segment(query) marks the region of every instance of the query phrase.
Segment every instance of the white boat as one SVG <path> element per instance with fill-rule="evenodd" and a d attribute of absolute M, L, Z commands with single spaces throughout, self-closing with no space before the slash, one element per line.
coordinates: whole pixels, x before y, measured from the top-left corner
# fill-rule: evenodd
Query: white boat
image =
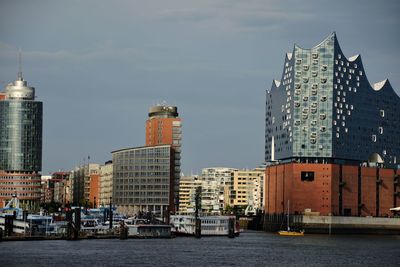
<path fill-rule="evenodd" d="M 236 235 L 239 234 L 239 229 L 237 229 L 235 216 L 211 215 L 213 216 L 200 216 L 201 224 L 201 236 L 229 236 L 229 221 L 233 220 Z M 172 228 L 172 232 L 178 235 L 195 235 L 196 224 L 196 220 L 194 215 L 171 215 L 170 218 Z"/>
<path fill-rule="evenodd" d="M 88 233 L 96 233 L 105 231 L 108 229 L 109 229 L 107 225 L 102 224 L 99 219 L 95 218 L 82 218 L 81 221 L 80 231 Z"/>

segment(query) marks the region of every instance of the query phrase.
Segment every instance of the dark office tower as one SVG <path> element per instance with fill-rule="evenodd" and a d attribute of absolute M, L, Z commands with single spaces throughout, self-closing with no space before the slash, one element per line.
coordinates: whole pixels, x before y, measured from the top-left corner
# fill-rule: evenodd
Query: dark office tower
<path fill-rule="evenodd" d="M 20 71 L 18 77 L 15 82 L 9 84 L 5 87 L 5 91 L 1 93 L 0 102 L 0 206 L 3 206 L 13 195 L 17 196 L 24 208 L 31 209 L 37 208 L 40 200 L 40 186 L 42 158 L 42 102 L 35 101 L 35 88 L 27 86 L 27 82 L 23 78 Z"/>
<path fill-rule="evenodd" d="M 295 45 L 292 53 L 286 54 L 282 77 L 279 81 L 274 81 L 271 89 L 267 91 L 266 106 L 265 161 L 272 161 L 277 160 L 284 161 L 311 162 L 338 162 L 359 164 L 365 162 L 382 164 L 386 167 L 392 168 L 400 163 L 400 99 L 387 80 L 370 85 L 366 76 L 360 55 L 346 58 L 342 52 L 334 32 L 318 45 L 310 49 L 305 49 Z"/>

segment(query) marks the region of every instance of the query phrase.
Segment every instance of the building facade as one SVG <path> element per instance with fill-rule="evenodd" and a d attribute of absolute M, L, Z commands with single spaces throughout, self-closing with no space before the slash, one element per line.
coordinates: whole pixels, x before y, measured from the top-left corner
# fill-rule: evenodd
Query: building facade
<path fill-rule="evenodd" d="M 283 164 L 272 165 L 267 167 L 265 177 L 265 184 L 266 198 L 264 202 L 265 212 L 269 214 L 280 214 L 287 211 L 287 206 L 289 203 L 291 213 L 298 214 L 303 214 L 311 211 L 317 215 L 365 216 L 376 216 L 387 217 L 394 216 L 389 209 L 400 205 L 400 170 L 337 164 L 321 164 L 285 163 Z"/>
<path fill-rule="evenodd" d="M 32 210 L 38 208 L 40 199 L 41 189 L 40 180 L 41 176 L 40 174 L 42 162 L 42 113 L 43 111 L 42 102 L 35 100 L 35 88 L 29 87 L 20 72 L 16 81 L 7 85 L 0 98 L 0 205 L 4 205 L 13 195 L 17 195 L 23 208 Z"/>
<path fill-rule="evenodd" d="M 195 190 L 198 186 L 201 186 L 201 182 L 194 176 L 182 176 L 180 180 L 179 193 L 179 212 L 183 213 L 187 213 L 194 212 L 194 206 L 193 197 Z"/>
<path fill-rule="evenodd" d="M 399 190 L 400 124 L 400 99 L 387 80 L 369 85 L 360 55 L 347 58 L 343 54 L 334 32 L 318 45 L 310 49 L 305 49 L 295 45 L 293 52 L 286 55 L 281 81 L 274 81 L 271 89 L 267 91 L 266 108 L 265 154 L 266 168 L 264 188 L 265 194 L 264 205 L 266 214 L 281 213 L 286 211 L 289 202 L 292 213 L 302 213 L 313 212 L 322 215 L 363 216 L 391 216 L 390 208 L 398 206 L 400 194 Z"/>
<path fill-rule="evenodd" d="M 175 212 L 175 205 L 174 201 L 175 195 L 174 177 L 175 172 L 174 163 L 174 152 L 171 145 L 159 145 L 157 146 L 150 146 L 121 149 L 112 152 L 113 170 L 113 204 L 117 205 L 120 212 L 131 215 L 136 214 L 140 211 L 148 211 L 163 215 L 166 211 Z"/>
<path fill-rule="evenodd" d="M 175 209 L 178 210 L 179 198 L 178 191 L 179 193 L 179 184 L 181 169 L 181 155 L 182 133 L 182 121 L 179 117 L 178 111 L 176 106 L 157 105 L 150 108 L 149 110 L 148 119 L 146 122 L 146 146 L 165 145 L 171 145 L 173 152 L 174 168 L 174 189 L 175 195 L 174 197 Z"/>
<path fill-rule="evenodd" d="M 230 206 L 237 206 L 246 207 L 250 206 L 254 210 L 263 209 L 263 185 L 265 172 L 265 168 L 261 170 L 239 170 L 233 172 L 233 182 L 234 198 L 230 202 Z"/>
<path fill-rule="evenodd" d="M 107 161 L 104 165 L 100 166 L 100 196 L 99 205 L 102 206 L 106 206 L 109 204 L 111 197 L 112 199 L 113 183 L 113 166 L 112 161 Z"/>
<path fill-rule="evenodd" d="M 265 161 L 287 160 L 330 162 L 339 160 L 349 162 L 375 162 L 383 164 L 389 168 L 399 165 L 400 151 L 400 116 L 400 99 L 387 80 L 370 85 L 366 75 L 360 55 L 347 58 L 343 54 L 334 32 L 318 45 L 310 49 L 305 49 L 295 45 L 292 53 L 286 54 L 282 77 L 280 81 L 274 81 L 270 90 L 267 91 L 266 108 Z"/>
<path fill-rule="evenodd" d="M 215 167 L 213 168 L 203 168 L 201 175 L 199 179 L 202 183 L 202 202 L 205 206 L 202 209 L 218 211 L 223 211 L 230 202 L 230 199 L 234 199 L 233 180 L 233 173 L 238 170 L 234 168 L 220 167 Z"/>
<path fill-rule="evenodd" d="M 91 181 L 94 180 L 98 182 L 98 177 L 100 170 L 100 165 L 95 163 L 89 163 L 77 167 L 71 171 L 71 176 L 72 182 L 71 180 L 72 204 L 75 206 L 89 206 L 90 203 L 93 203 L 90 198 L 91 186 Z M 98 196 L 95 198 L 98 199 Z"/>

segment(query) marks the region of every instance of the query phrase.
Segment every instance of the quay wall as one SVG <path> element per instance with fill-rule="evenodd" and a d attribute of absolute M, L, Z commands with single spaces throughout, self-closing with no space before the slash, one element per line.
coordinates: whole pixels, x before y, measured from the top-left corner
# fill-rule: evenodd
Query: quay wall
<path fill-rule="evenodd" d="M 400 218 L 393 218 L 371 217 L 354 217 L 332 216 L 310 216 L 304 215 L 302 220 L 305 231 L 311 233 L 370 233 L 383 234 L 385 233 L 400 234 Z"/>
<path fill-rule="evenodd" d="M 291 229 L 295 229 L 299 230 L 304 229 L 306 233 L 339 234 L 400 234 L 400 218 L 368 217 L 335 216 L 298 215 L 290 215 L 289 217 Z M 287 216 L 283 214 L 264 214 L 260 222 L 261 229 L 268 232 L 276 232 L 283 229 L 286 229 Z"/>

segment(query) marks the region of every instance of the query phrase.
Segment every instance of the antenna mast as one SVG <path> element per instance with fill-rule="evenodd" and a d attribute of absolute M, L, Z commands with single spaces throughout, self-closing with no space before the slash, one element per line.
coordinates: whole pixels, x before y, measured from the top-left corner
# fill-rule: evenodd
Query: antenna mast
<path fill-rule="evenodd" d="M 21 57 L 21 50 L 19 47 L 19 55 L 18 59 L 19 59 L 18 63 L 19 63 L 18 79 L 20 80 L 24 79 L 22 77 L 22 65 L 21 60 L 22 62 Z"/>

